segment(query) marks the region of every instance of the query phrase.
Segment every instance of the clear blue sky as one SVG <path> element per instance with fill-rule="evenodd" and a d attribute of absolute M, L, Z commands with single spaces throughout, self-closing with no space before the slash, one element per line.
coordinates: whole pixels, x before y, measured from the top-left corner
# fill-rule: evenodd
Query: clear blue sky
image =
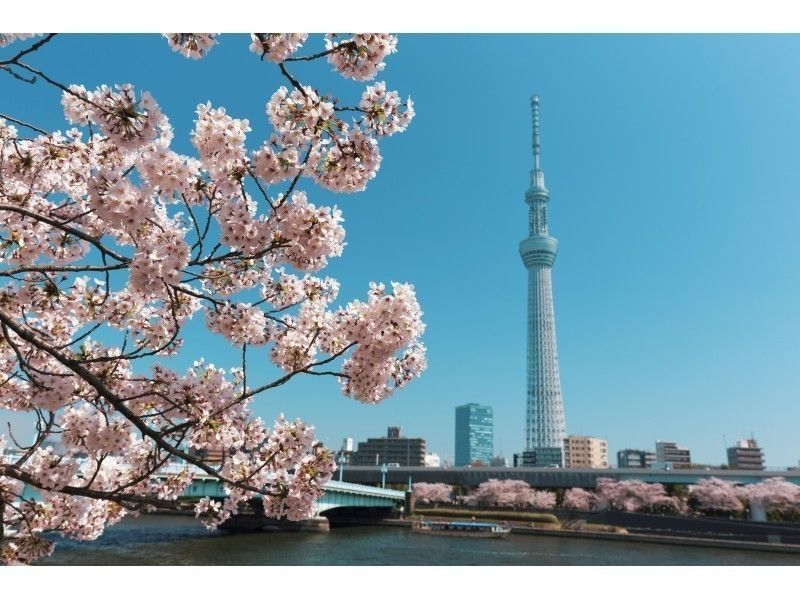
<path fill-rule="evenodd" d="M 724 462 L 723 443 L 755 433 L 771 466 L 796 464 L 800 456 L 800 366 L 800 203 L 800 36 L 400 35 L 399 53 L 389 58 L 381 79 L 416 102 L 417 116 L 408 132 L 383 142 L 383 166 L 365 194 L 334 196 L 306 183 L 312 202 L 336 202 L 345 212 L 348 246 L 327 272 L 342 281 L 341 301 L 364 296 L 369 280 L 414 282 L 425 314 L 430 367 L 423 377 L 378 406 L 368 407 L 343 398 L 334 379 L 302 380 L 260 398 L 255 411 L 269 420 L 279 412 L 313 422 L 325 444 L 338 446 L 342 437 L 381 436 L 388 425 L 401 425 L 406 435 L 424 437 L 441 456 L 453 456 L 455 406 L 473 401 L 492 405 L 495 413 L 495 444 L 507 457 L 522 448 L 524 424 L 526 275 L 516 248 L 528 229 L 524 195 L 531 165 L 529 95 L 541 94 L 543 162 L 551 195 L 549 228 L 561 245 L 553 273 L 559 354 L 568 432 L 607 437 L 611 452 L 627 447 L 652 449 L 656 439 L 674 440 L 692 449 L 695 462 Z M 186 61 L 156 36 L 61 36 L 30 61 L 59 80 L 87 85 L 129 82 L 152 93 L 176 128 L 175 149 L 193 154 L 189 139 L 196 104 L 209 100 L 251 121 L 250 147 L 256 147 L 269 131 L 263 104 L 280 82 L 276 69 L 247 51 L 248 38 L 226 34 L 203 62 Z M 55 91 L 0 77 L 0 110 L 50 128 L 65 127 Z M 198 353 L 227 368 L 237 363 L 225 340 L 202 333 L 199 326 L 190 331 L 185 358 L 171 363 L 182 370 Z M 345 98 L 358 98 L 358 85 L 333 75 L 325 64 L 295 66 L 296 75 Z M 274 373 L 262 357 L 263 378 Z"/>

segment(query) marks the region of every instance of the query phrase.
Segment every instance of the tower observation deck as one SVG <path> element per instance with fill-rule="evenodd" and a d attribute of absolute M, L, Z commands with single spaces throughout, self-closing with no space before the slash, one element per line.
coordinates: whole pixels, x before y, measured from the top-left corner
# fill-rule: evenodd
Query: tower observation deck
<path fill-rule="evenodd" d="M 530 174 L 530 186 L 525 195 L 525 200 L 529 207 L 529 236 L 520 243 L 519 251 L 528 273 L 527 377 L 526 426 L 525 450 L 522 462 L 527 465 L 563 465 L 563 445 L 566 434 L 557 352 L 551 271 L 556 257 L 558 245 L 557 240 L 548 234 L 547 209 L 549 196 L 540 162 L 539 97 L 534 95 L 531 99 L 533 138 L 533 169 Z"/>

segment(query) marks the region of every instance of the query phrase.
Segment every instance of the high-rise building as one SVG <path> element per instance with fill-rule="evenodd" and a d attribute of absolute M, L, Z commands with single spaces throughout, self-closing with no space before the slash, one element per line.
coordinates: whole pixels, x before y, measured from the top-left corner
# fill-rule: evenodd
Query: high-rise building
<path fill-rule="evenodd" d="M 548 234 L 547 211 L 549 192 L 545 185 L 544 173 L 540 165 L 539 97 L 531 97 L 533 134 L 533 169 L 530 174 L 530 186 L 524 198 L 529 207 L 529 236 L 520 243 L 519 251 L 528 273 L 527 374 L 526 429 L 525 453 L 539 453 L 526 460 L 541 465 L 563 465 L 563 445 L 566 431 L 557 354 L 551 271 L 557 252 L 557 240 Z"/>
<path fill-rule="evenodd" d="M 456 407 L 455 414 L 455 463 L 456 467 L 482 464 L 488 467 L 494 454 L 493 437 L 493 414 L 492 407 L 472 403 Z"/>
<path fill-rule="evenodd" d="M 393 426 L 388 428 L 387 436 L 380 438 L 370 438 L 364 442 L 359 442 L 357 450 L 352 456 L 352 464 L 357 465 L 369 465 L 396 464 L 402 466 L 425 466 L 426 442 L 423 438 L 406 438 L 401 436 L 401 428 Z"/>
<path fill-rule="evenodd" d="M 608 446 L 606 440 L 589 436 L 569 435 L 564 442 L 564 459 L 565 467 L 570 468 L 580 468 L 603 469 L 609 467 L 608 456 Z"/>
<path fill-rule="evenodd" d="M 673 467 L 686 468 L 691 467 L 690 450 L 679 446 L 675 442 L 661 441 L 656 441 L 656 463 L 654 466 L 661 466 L 665 465 Z"/>
<path fill-rule="evenodd" d="M 731 469 L 764 470 L 765 468 L 763 449 L 758 446 L 755 438 L 753 438 L 738 441 L 735 446 L 727 448 L 727 454 L 728 464 Z"/>
<path fill-rule="evenodd" d="M 656 460 L 656 455 L 654 452 L 635 449 L 624 449 L 617 452 L 617 468 L 651 468 Z"/>

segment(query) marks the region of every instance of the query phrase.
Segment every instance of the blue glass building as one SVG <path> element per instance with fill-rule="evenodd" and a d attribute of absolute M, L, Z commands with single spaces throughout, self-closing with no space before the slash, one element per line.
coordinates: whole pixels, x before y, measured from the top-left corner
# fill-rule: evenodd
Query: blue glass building
<path fill-rule="evenodd" d="M 493 456 L 493 414 L 492 407 L 472 403 L 456 407 L 455 430 L 455 466 L 466 466 L 478 462 L 488 467 Z"/>

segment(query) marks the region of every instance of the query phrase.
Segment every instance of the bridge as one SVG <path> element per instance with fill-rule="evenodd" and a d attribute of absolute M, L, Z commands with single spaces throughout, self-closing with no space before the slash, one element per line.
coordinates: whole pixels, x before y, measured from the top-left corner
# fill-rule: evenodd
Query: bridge
<path fill-rule="evenodd" d="M 316 510 L 317 515 L 336 508 L 393 508 L 399 505 L 403 505 L 405 501 L 405 492 L 331 480 L 325 486 L 325 494 L 317 501 Z"/>
<path fill-rule="evenodd" d="M 325 493 L 316 503 L 316 516 L 334 509 L 380 509 L 391 510 L 405 503 L 405 492 L 352 483 L 331 480 L 325 486 Z M 207 474 L 200 472 L 195 475 L 192 483 L 181 496 L 189 498 L 216 497 L 224 497 L 225 493 L 217 479 Z M 161 473 L 166 474 L 176 474 L 182 470 L 182 466 L 166 467 Z"/>
<path fill-rule="evenodd" d="M 800 470 L 770 470 L 694 469 L 651 469 L 629 468 L 602 469 L 507 467 L 454 467 L 450 468 L 418 467 L 389 467 L 385 475 L 386 485 L 406 488 L 409 483 L 422 482 L 434 483 L 438 482 L 465 488 L 473 488 L 491 478 L 523 480 L 533 487 L 553 489 L 579 487 L 594 490 L 598 478 L 606 477 L 622 481 L 629 480 L 685 485 L 695 484 L 701 479 L 713 477 L 739 484 L 756 483 L 771 477 L 782 477 L 787 481 L 800 485 Z M 380 466 L 360 466 L 344 465 L 343 480 L 356 484 L 377 485 L 381 482 L 382 475 Z"/>

